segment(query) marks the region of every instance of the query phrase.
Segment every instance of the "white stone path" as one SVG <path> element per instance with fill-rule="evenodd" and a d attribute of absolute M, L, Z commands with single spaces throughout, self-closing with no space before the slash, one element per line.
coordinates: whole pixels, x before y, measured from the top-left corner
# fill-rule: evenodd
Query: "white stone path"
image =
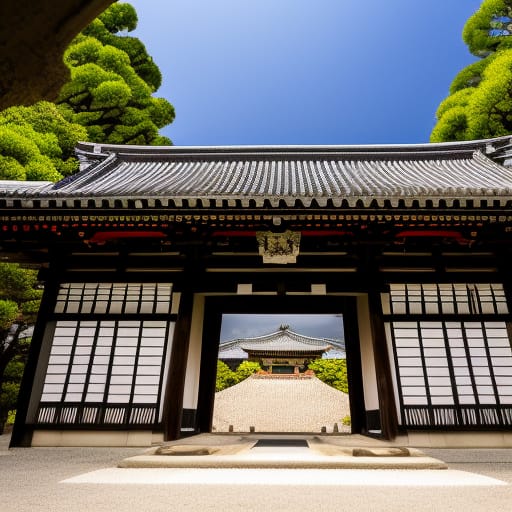
<path fill-rule="evenodd" d="M 261 485 L 268 486 L 291 485 L 322 486 L 374 486 L 409 487 L 484 486 L 502 486 L 508 484 L 497 479 L 477 474 L 452 470 L 388 470 L 318 469 L 314 470 L 258 469 L 197 469 L 171 468 L 161 469 L 149 468 L 141 469 L 109 468 L 82 474 L 62 481 L 61 483 L 73 484 L 148 485 L 174 485 L 178 484 L 199 485 L 245 485 L 254 486 Z"/>

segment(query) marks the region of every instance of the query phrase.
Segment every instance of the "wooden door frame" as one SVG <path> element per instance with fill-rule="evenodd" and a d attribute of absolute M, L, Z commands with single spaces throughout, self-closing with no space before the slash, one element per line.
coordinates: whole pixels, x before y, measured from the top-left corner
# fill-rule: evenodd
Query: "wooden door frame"
<path fill-rule="evenodd" d="M 356 297 L 350 296 L 327 295 L 323 296 L 315 295 L 273 295 L 206 296 L 203 330 L 197 412 L 197 428 L 199 432 L 211 432 L 212 426 L 215 390 L 216 364 L 220 340 L 220 334 L 223 314 L 343 314 L 343 318 L 347 358 L 347 367 L 352 425 L 352 433 L 366 432 L 366 416 L 365 411 L 360 348 L 357 315 Z"/>

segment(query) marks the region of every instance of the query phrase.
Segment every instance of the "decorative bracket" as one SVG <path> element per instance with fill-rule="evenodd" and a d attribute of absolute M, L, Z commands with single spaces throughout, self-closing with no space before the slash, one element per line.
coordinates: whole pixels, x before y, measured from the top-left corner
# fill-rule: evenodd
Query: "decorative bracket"
<path fill-rule="evenodd" d="M 263 258 L 263 263 L 285 264 L 296 263 L 296 259 L 299 253 L 301 234 L 300 232 L 286 231 L 282 233 L 262 232 L 256 232 L 259 249 L 259 253 Z"/>

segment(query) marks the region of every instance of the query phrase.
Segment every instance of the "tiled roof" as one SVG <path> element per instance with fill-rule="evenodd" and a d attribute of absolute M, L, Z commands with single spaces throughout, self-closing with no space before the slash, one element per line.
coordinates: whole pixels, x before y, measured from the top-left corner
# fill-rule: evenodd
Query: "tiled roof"
<path fill-rule="evenodd" d="M 205 147 L 159 147 L 119 146 L 84 143 L 79 144 L 77 152 L 82 162 L 82 171 L 57 183 L 34 187 L 21 183 L 7 187 L 0 184 L 0 197 L 19 198 L 30 208 L 33 200 L 56 200 L 55 206 L 76 206 L 76 199 L 82 200 L 81 206 L 90 206 L 90 199 L 98 206 L 126 207 L 129 200 L 135 200 L 135 209 L 156 206 L 189 207 L 248 206 L 279 205 L 282 200 L 289 208 L 296 205 L 311 206 L 313 199 L 321 208 L 331 203 L 335 208 L 345 204 L 351 207 L 361 203 L 368 207 L 373 200 L 381 205 L 397 206 L 400 200 L 405 200 L 405 207 L 415 199 L 422 205 L 427 200 L 438 201 L 443 199 L 449 207 L 455 199 L 463 202 L 471 198 L 474 203 L 494 197 L 505 203 L 512 195 L 512 168 L 508 166 L 510 158 L 510 136 L 497 139 L 456 143 L 382 146 L 290 146 L 209 148 Z"/>
<path fill-rule="evenodd" d="M 292 352 L 325 352 L 333 349 L 339 354 L 338 357 L 344 357 L 344 342 L 340 340 L 333 340 L 311 337 L 296 333 L 288 329 L 279 329 L 278 331 L 258 337 L 232 340 L 227 342 L 221 343 L 219 350 L 219 359 L 239 359 L 247 357 L 246 351 Z"/>
<path fill-rule="evenodd" d="M 325 352 L 330 350 L 331 346 L 327 344 L 318 346 L 316 345 L 309 345 L 289 338 L 285 336 L 281 336 L 274 340 L 263 343 L 252 343 L 248 342 L 239 344 L 241 349 L 247 352 L 283 352 L 290 353 L 288 352 L 312 353 Z"/>
<path fill-rule="evenodd" d="M 25 194 L 32 194 L 54 186 L 54 182 L 40 181 L 26 181 L 4 180 L 0 180 L 0 195 L 6 195 L 14 193 L 22 195 Z"/>

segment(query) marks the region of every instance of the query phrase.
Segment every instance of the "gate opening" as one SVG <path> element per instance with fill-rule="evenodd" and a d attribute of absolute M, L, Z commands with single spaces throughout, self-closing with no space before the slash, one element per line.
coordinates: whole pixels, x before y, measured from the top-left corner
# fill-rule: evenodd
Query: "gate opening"
<path fill-rule="evenodd" d="M 351 433 L 350 406 L 343 318 L 341 314 L 223 314 L 217 362 L 216 385 L 212 425 L 212 432 L 264 432 Z"/>

